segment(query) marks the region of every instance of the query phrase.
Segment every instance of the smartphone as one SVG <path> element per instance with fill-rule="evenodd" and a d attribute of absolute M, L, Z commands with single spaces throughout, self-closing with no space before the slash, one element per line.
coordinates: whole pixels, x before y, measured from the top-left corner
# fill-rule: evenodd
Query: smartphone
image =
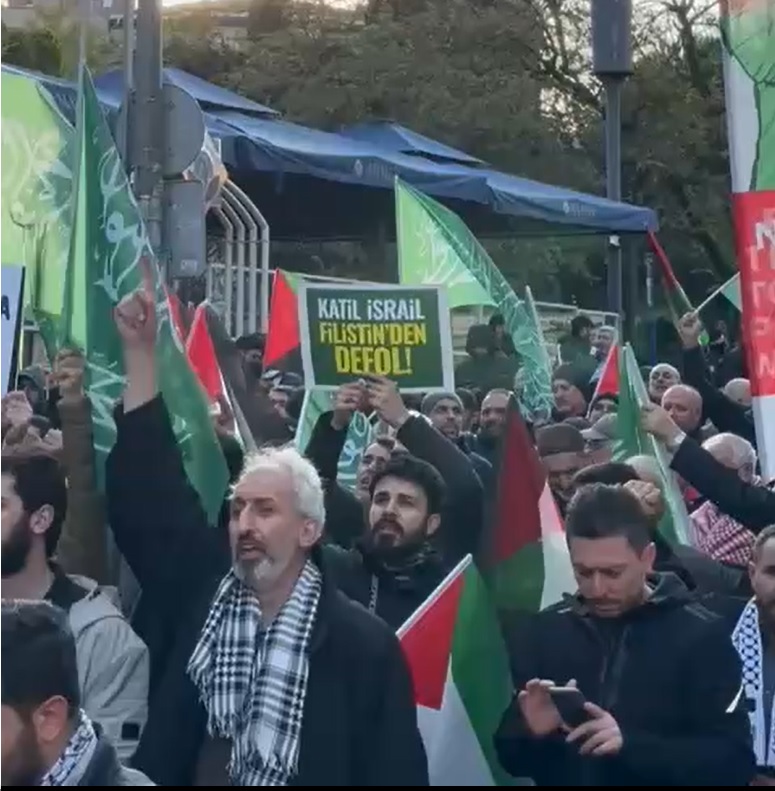
<path fill-rule="evenodd" d="M 590 716 L 584 708 L 586 701 L 582 693 L 574 687 L 551 687 L 549 691 L 550 696 L 556 707 L 564 723 L 571 728 L 576 728 L 588 720 Z"/>

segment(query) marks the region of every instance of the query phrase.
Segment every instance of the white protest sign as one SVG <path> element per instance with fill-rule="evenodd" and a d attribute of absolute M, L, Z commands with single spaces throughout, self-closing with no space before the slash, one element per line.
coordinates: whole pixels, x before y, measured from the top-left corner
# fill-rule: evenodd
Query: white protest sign
<path fill-rule="evenodd" d="M 0 342 L 2 346 L 2 395 L 5 396 L 12 384 L 11 380 L 15 375 L 15 357 L 18 350 L 18 340 L 21 322 L 21 312 L 24 276 L 24 268 L 20 266 L 2 264 L 2 292 L 0 336 Z"/>

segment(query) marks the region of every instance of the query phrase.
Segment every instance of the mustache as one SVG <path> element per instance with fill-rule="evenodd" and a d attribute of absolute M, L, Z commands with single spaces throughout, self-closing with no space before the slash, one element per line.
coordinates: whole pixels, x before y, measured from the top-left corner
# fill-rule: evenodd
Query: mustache
<path fill-rule="evenodd" d="M 388 517 L 381 517 L 374 525 L 373 531 L 377 532 L 384 529 L 388 529 L 399 533 L 403 536 L 405 533 L 404 529 L 400 522 L 394 518 Z"/>
<path fill-rule="evenodd" d="M 263 542 L 252 538 L 240 538 L 237 542 L 237 551 L 252 551 L 256 550 L 266 554 L 266 547 Z"/>

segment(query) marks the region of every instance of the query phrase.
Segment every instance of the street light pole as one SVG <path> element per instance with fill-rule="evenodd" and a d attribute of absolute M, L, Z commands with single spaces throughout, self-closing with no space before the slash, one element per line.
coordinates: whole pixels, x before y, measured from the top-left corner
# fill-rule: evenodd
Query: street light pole
<path fill-rule="evenodd" d="M 633 71 L 631 33 L 632 0 L 592 0 L 592 32 L 593 70 L 603 84 L 605 97 L 605 147 L 606 191 L 608 199 L 621 202 L 621 99 L 624 82 Z M 613 235 L 609 238 L 607 272 L 607 288 L 608 310 L 622 319 L 623 298 L 622 252 L 619 238 Z"/>
<path fill-rule="evenodd" d="M 140 210 L 147 227 L 152 248 L 162 263 L 163 157 L 166 131 L 162 84 L 162 21 L 160 0 L 138 0 L 136 41 L 134 65 L 134 100 L 131 104 L 131 115 L 129 125 L 131 140 L 129 147 L 134 174 L 134 187 Z"/>

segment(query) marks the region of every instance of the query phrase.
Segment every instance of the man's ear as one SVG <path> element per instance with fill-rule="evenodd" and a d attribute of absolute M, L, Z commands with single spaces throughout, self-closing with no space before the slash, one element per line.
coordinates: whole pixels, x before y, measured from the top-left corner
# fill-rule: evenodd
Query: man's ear
<path fill-rule="evenodd" d="M 323 526 L 312 520 L 308 519 L 304 521 L 299 539 L 300 546 L 304 549 L 311 549 L 319 540 L 323 531 Z"/>
<path fill-rule="evenodd" d="M 430 536 L 434 534 L 439 528 L 441 524 L 441 514 L 433 514 L 429 516 L 427 524 L 427 534 Z"/>
<path fill-rule="evenodd" d="M 29 521 L 31 531 L 37 536 L 45 535 L 52 523 L 54 518 L 54 510 L 52 506 L 48 505 L 44 505 L 32 514 Z"/>
<path fill-rule="evenodd" d="M 54 744 L 64 736 L 68 728 L 70 717 L 70 707 L 67 701 L 61 696 L 56 696 L 49 699 L 36 708 L 31 718 L 39 745 Z"/>

